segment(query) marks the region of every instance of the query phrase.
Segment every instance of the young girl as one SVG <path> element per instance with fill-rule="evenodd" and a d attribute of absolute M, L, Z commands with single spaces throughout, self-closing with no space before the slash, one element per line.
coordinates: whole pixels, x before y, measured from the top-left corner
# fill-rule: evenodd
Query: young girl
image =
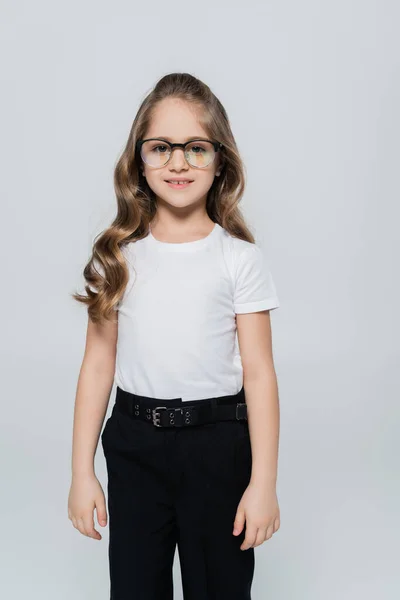
<path fill-rule="evenodd" d="M 116 166 L 114 179 L 118 208 L 112 225 L 95 240 L 91 258 L 84 270 L 86 295 L 74 294 L 74 299 L 87 304 L 89 314 L 85 353 L 79 376 L 75 405 L 72 462 L 72 481 L 68 502 L 68 517 L 81 533 L 98 540 L 102 537 L 94 526 L 94 508 L 100 525 L 107 525 L 106 499 L 94 471 L 94 457 L 114 380 L 116 384 L 116 401 L 101 436 L 108 474 L 109 554 L 111 600 L 173 600 L 172 568 L 176 545 L 179 553 L 184 600 L 249 600 L 254 571 L 254 549 L 278 531 L 280 519 L 276 490 L 279 418 L 277 382 L 273 361 L 269 311 L 279 306 L 275 285 L 262 253 L 246 225 L 238 205 L 244 190 L 244 170 L 225 110 L 208 86 L 187 73 L 173 73 L 162 78 L 141 104 L 132 126 L 126 147 Z"/>

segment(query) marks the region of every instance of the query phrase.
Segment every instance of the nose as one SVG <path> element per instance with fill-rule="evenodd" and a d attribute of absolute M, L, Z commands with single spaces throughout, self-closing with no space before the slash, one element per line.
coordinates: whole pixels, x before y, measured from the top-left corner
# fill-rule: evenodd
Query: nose
<path fill-rule="evenodd" d="M 183 148 L 173 148 L 171 154 L 170 161 L 169 159 L 168 165 L 170 169 L 179 170 L 186 166 L 187 167 L 188 166 L 185 157 Z"/>

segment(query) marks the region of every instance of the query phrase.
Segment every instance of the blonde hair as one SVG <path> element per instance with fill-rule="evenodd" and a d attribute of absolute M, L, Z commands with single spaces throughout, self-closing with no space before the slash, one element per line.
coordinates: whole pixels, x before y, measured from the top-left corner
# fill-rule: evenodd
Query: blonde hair
<path fill-rule="evenodd" d="M 153 112 L 158 103 L 167 98 L 171 97 L 183 100 L 201 109 L 200 121 L 210 138 L 220 142 L 224 147 L 220 150 L 222 167 L 220 176 L 215 178 L 207 197 L 206 209 L 211 220 L 219 224 L 235 237 L 254 243 L 254 238 L 247 226 L 238 205 L 243 195 L 245 187 L 245 169 L 234 138 L 226 111 L 221 103 L 206 84 L 189 73 L 171 73 L 162 77 L 142 102 L 134 119 L 125 148 L 116 165 L 114 173 L 114 185 L 117 201 L 117 214 L 111 225 L 97 236 L 94 241 L 91 256 L 83 271 L 84 278 L 89 285 L 85 285 L 86 296 L 76 293 L 71 295 L 75 300 L 87 304 L 89 316 L 93 322 L 100 322 L 113 316 L 115 306 L 122 297 L 129 279 L 129 273 L 123 253 L 124 245 L 147 236 L 149 224 L 155 215 L 157 209 L 154 194 L 140 170 L 141 158 L 136 149 L 136 142 L 144 136 L 149 127 Z"/>

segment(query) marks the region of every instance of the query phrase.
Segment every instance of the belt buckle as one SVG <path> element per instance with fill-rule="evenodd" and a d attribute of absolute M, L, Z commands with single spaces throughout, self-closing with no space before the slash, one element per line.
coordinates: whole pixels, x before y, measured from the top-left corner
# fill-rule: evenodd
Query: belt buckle
<path fill-rule="evenodd" d="M 237 403 L 236 406 L 236 420 L 247 419 L 247 408 L 246 403 Z M 240 409 L 244 409 L 242 410 L 242 414 L 240 416 L 239 411 Z"/>
<path fill-rule="evenodd" d="M 160 427 L 165 427 L 160 424 L 160 416 L 156 411 L 163 410 L 167 410 L 170 412 L 170 416 L 169 425 L 165 426 L 170 426 L 176 427 L 184 425 L 179 420 L 176 424 L 175 418 L 175 414 L 183 415 L 186 410 L 184 423 L 187 425 L 191 423 L 190 416 L 190 408 L 194 408 L 189 406 L 187 410 L 182 407 L 170 407 L 160 406 L 153 409 L 152 408 L 153 422 L 154 425 Z"/>
<path fill-rule="evenodd" d="M 163 426 L 160 423 L 160 415 L 155 413 L 161 410 L 165 410 L 168 408 L 164 406 L 158 406 L 152 409 L 152 421 L 155 426 L 159 427 Z"/>

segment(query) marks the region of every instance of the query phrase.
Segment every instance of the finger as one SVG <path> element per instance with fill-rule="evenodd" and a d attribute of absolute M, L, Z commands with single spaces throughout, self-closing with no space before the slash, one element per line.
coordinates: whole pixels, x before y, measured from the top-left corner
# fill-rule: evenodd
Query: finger
<path fill-rule="evenodd" d="M 267 529 L 266 538 L 265 538 L 266 540 L 270 539 L 273 535 L 274 531 L 274 524 L 271 524 Z"/>
<path fill-rule="evenodd" d="M 234 523 L 233 534 L 236 535 L 240 534 L 242 532 L 245 522 L 245 514 L 244 510 L 240 509 L 240 511 L 238 508 L 238 510 L 235 517 Z"/>
<path fill-rule="evenodd" d="M 83 519 L 79 517 L 77 519 L 76 517 L 77 529 L 84 535 L 86 535 L 85 527 L 84 526 Z"/>
<path fill-rule="evenodd" d="M 100 525 L 104 527 L 107 523 L 107 515 L 106 508 L 104 500 L 101 498 L 96 501 L 96 508 L 97 520 L 99 524 Z"/>
<path fill-rule="evenodd" d="M 255 542 L 257 533 L 257 528 L 254 526 L 246 526 L 246 531 L 245 538 L 241 546 L 240 545 L 240 549 L 245 550 L 249 549 L 248 548 L 252 547 Z"/>
<path fill-rule="evenodd" d="M 278 530 L 280 527 L 280 517 L 276 517 L 274 521 L 274 532 L 278 531 Z"/>
<path fill-rule="evenodd" d="M 94 526 L 94 522 L 93 513 L 91 513 L 91 514 L 84 517 L 83 520 L 85 528 L 86 534 L 87 536 L 92 538 L 95 539 L 101 539 L 101 537 L 100 533 L 96 530 Z"/>
<path fill-rule="evenodd" d="M 265 527 L 258 529 L 255 542 L 253 546 L 255 547 L 260 545 L 265 541 L 266 537 L 266 531 L 267 531 Z"/>

